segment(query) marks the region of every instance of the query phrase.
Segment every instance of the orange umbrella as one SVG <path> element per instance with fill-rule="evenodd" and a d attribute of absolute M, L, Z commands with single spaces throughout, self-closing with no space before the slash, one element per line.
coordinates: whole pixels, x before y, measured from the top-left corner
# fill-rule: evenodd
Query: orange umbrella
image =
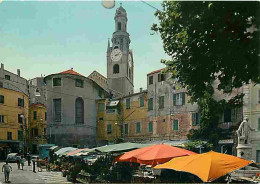
<path fill-rule="evenodd" d="M 182 171 L 191 173 L 196 175 L 200 178 L 205 182 L 210 182 L 232 171 L 239 169 L 248 165 L 253 162 L 252 161 L 246 160 L 230 155 L 219 153 L 213 152 L 215 151 L 210 151 L 210 152 L 202 154 L 193 155 L 185 157 L 179 158 L 175 158 L 166 163 L 153 167 L 156 169 L 172 169 L 178 171 Z"/>
<path fill-rule="evenodd" d="M 171 146 L 164 144 L 160 144 L 158 145 L 154 145 L 137 149 L 126 153 L 116 158 L 115 161 L 120 162 L 135 162 L 154 166 L 158 164 L 164 163 L 168 161 L 173 158 L 178 157 L 192 155 L 196 154 L 196 153 L 183 149 Z"/>

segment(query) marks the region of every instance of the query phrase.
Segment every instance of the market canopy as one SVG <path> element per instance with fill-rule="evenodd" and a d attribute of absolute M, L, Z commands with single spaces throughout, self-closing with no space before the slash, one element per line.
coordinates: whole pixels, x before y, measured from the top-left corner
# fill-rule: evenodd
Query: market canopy
<path fill-rule="evenodd" d="M 207 153 L 206 153 L 188 156 L 185 157 L 175 158 L 164 164 L 155 166 L 154 168 L 157 169 L 172 169 L 178 171 L 188 172 L 198 176 L 204 182 L 210 182 L 228 173 L 246 166 L 253 162 L 252 161 L 241 159 L 241 158 L 230 155 L 219 153 L 213 152 L 215 151 L 211 151 Z"/>
<path fill-rule="evenodd" d="M 91 149 L 85 148 L 83 149 L 79 149 L 68 152 L 64 153 L 68 156 L 78 156 L 78 154 L 83 153 L 84 153 L 90 150 Z"/>
<path fill-rule="evenodd" d="M 116 158 L 115 161 L 120 162 L 135 162 L 154 166 L 158 164 L 167 162 L 173 158 L 178 157 L 191 155 L 195 155 L 196 153 L 183 149 L 164 144 L 159 144 L 157 145 L 153 145 L 146 147 L 134 150 L 126 153 Z"/>
<path fill-rule="evenodd" d="M 60 155 L 64 153 L 66 153 L 72 151 L 77 150 L 77 148 L 69 147 L 64 147 L 66 148 L 62 148 L 55 152 L 56 155 Z"/>
<path fill-rule="evenodd" d="M 116 152 L 127 151 L 143 147 L 147 146 L 146 144 L 130 143 L 119 143 L 121 144 L 116 144 L 103 146 L 95 148 L 92 149 L 99 152 L 107 153 L 110 152 Z"/>

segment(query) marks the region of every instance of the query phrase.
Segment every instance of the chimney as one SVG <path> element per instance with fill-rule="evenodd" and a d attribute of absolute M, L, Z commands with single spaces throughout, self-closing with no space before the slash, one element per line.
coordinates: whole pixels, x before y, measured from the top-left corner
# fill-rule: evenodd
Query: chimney
<path fill-rule="evenodd" d="M 140 88 L 140 92 L 144 91 L 142 90 L 144 89 Z"/>
<path fill-rule="evenodd" d="M 17 74 L 20 78 L 20 69 L 17 69 Z"/>
<path fill-rule="evenodd" d="M 1 63 L 1 69 L 4 69 L 4 65 L 5 64 Z"/>

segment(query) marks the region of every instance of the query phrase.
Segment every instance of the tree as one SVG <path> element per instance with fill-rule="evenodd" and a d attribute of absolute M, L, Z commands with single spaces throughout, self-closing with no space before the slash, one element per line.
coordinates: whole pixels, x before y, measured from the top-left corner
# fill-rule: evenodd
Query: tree
<path fill-rule="evenodd" d="M 188 136 L 191 139 L 199 139 L 206 140 L 216 146 L 219 139 L 223 137 L 222 131 L 218 125 L 219 119 L 225 108 L 242 106 L 243 93 L 227 101 L 223 99 L 217 102 L 213 97 L 215 90 L 221 90 L 225 93 L 229 93 L 231 91 L 226 89 L 238 88 L 250 82 L 260 83 L 259 66 L 259 15 L 257 14 L 259 9 L 259 2 L 198 2 L 176 1 L 164 1 L 162 4 L 163 10 L 155 13 L 159 20 L 159 23 L 152 26 L 152 30 L 160 33 L 165 51 L 172 59 L 168 61 L 162 60 L 167 66 L 167 72 L 171 73 L 173 78 L 178 79 L 177 83 L 186 88 L 188 93 L 191 97 L 193 102 L 197 102 L 201 111 L 201 122 L 199 130 L 192 130 Z M 216 89 L 214 89 L 212 83 L 217 80 L 219 83 Z"/>
<path fill-rule="evenodd" d="M 238 88 L 252 81 L 256 83 L 260 83 L 259 66 L 259 2 L 197 2 L 175 1 L 164 1 L 162 4 L 163 10 L 155 13 L 159 20 L 159 24 L 154 24 L 151 30 L 158 31 L 161 35 L 165 52 L 173 59 L 169 61 L 163 60 L 169 70 L 182 86 L 186 87 L 195 102 L 203 95 L 204 91 L 210 89 L 212 81 L 219 79 L 218 90 L 224 90 L 228 85 L 233 88 Z"/>

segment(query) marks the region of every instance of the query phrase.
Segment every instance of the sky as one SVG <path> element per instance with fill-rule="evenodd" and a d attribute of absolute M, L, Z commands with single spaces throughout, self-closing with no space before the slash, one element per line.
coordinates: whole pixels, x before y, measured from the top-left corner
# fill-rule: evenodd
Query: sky
<path fill-rule="evenodd" d="M 136 92 L 140 88 L 146 88 L 146 74 L 152 71 L 165 67 L 160 61 L 162 59 L 170 59 L 164 52 L 160 35 L 151 31 L 152 24 L 159 22 L 154 15 L 155 9 L 140 1 L 117 1 L 114 9 L 107 9 L 102 6 L 101 1 L 16 1 L 11 1 L 3 0 L 0 4 L 0 62 L 4 64 L 6 70 L 16 73 L 17 69 L 21 69 L 21 76 L 27 79 L 31 79 L 43 75 L 47 75 L 61 72 L 72 68 L 77 72 L 87 77 L 94 69 L 106 77 L 106 53 L 108 38 L 111 38 L 114 31 L 114 17 L 116 9 L 120 6 L 120 2 L 127 12 L 128 18 L 128 31 L 131 41 L 130 47 L 133 51 L 134 64 L 135 66 L 134 72 L 135 77 L 134 82 Z M 157 1 L 147 3 L 161 10 L 161 2 Z"/>

